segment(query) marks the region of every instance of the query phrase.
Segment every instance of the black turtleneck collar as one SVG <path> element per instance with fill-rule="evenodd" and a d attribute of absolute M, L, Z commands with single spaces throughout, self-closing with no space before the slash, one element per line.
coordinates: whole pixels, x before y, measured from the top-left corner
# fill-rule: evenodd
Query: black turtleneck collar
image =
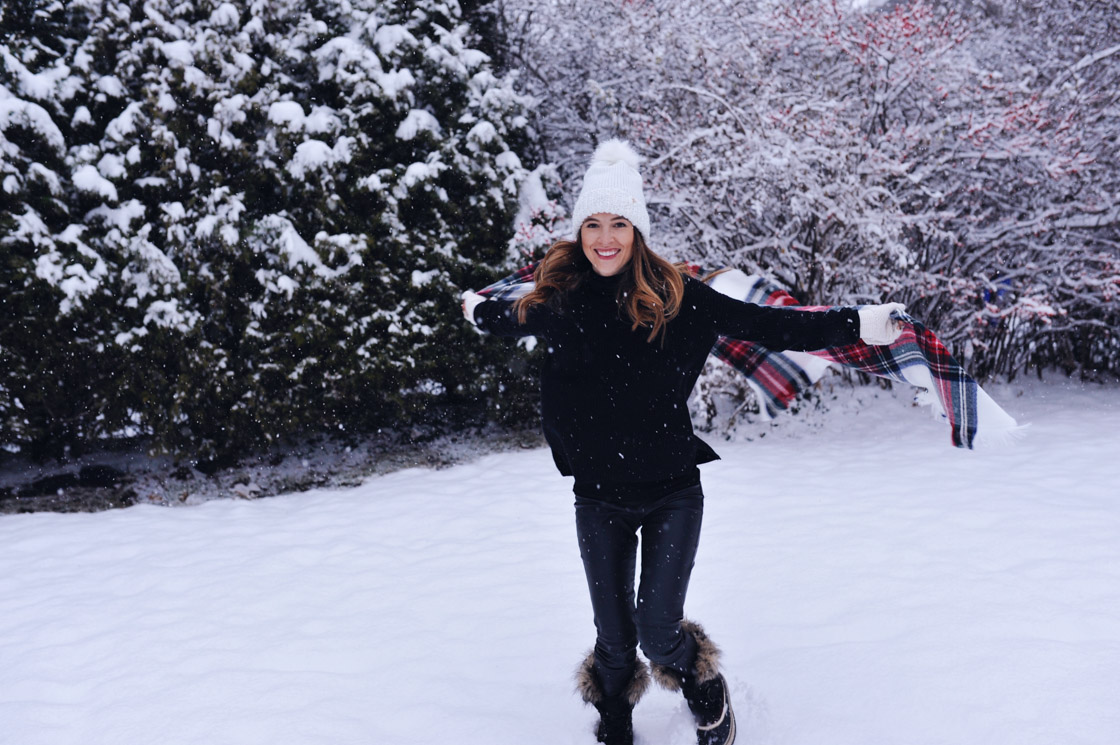
<path fill-rule="evenodd" d="M 614 296 L 617 292 L 625 272 L 620 272 L 610 276 L 602 276 L 592 271 L 588 275 L 583 284 L 592 292 L 598 294 L 609 294 Z"/>

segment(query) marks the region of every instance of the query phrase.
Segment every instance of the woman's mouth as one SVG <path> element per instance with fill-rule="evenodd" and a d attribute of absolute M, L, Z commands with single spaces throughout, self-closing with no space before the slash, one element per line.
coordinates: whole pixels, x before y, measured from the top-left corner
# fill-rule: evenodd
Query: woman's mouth
<path fill-rule="evenodd" d="M 610 248 L 608 249 L 594 249 L 595 253 L 601 258 L 605 259 L 609 259 L 613 258 L 620 252 L 620 248 Z"/>

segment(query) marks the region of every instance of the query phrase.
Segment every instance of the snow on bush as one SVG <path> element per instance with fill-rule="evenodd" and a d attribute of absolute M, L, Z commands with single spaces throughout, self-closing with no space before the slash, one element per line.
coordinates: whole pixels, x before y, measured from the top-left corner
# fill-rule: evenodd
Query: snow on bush
<path fill-rule="evenodd" d="M 5 13 L 6 38 L 0 45 L 0 181 L 10 198 L 1 208 L 4 285 L 15 289 L 0 327 L 0 410 L 5 446 L 46 454 L 100 437 L 137 434 L 201 460 L 220 459 L 294 432 L 357 430 L 414 422 L 448 406 L 483 415 L 495 383 L 497 352 L 485 343 L 481 355 L 456 353 L 454 344 L 481 344 L 460 321 L 455 298 L 461 288 L 483 285 L 503 271 L 520 186 L 530 174 L 512 148 L 525 148 L 525 101 L 474 45 L 479 40 L 454 3 L 371 0 L 310 5 L 300 0 L 236 0 L 196 3 L 148 0 L 140 13 L 124 1 L 39 3 Z"/>

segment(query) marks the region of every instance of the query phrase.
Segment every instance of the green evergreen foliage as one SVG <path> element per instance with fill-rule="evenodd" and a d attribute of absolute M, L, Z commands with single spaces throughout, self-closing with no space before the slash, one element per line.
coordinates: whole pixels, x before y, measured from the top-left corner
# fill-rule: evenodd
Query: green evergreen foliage
<path fill-rule="evenodd" d="M 0 237 L 3 317 L 0 321 L 0 415 L 4 447 L 47 455 L 104 437 L 147 436 L 155 446 L 218 462 L 286 435 L 311 432 L 359 432 L 428 423 L 450 428 L 501 411 L 498 402 L 530 407 L 532 396 L 508 370 L 509 351 L 465 325 L 457 308 L 460 289 L 483 286 L 512 266 L 511 235 L 523 183 L 541 181 L 526 165 L 525 100 L 514 92 L 510 77 L 499 76 L 454 2 L 259 0 L 37 3 L 4 14 L 0 79 L 0 145 L 3 149 Z"/>

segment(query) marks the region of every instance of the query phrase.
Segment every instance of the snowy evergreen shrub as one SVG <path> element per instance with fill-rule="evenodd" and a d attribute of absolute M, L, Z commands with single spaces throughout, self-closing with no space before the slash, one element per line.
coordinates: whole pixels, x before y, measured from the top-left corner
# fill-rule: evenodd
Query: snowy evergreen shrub
<path fill-rule="evenodd" d="M 91 2 L 37 2 L 0 5 L 0 210 L 0 428 L 4 448 L 26 447 L 36 455 L 61 454 L 64 443 L 78 441 L 110 416 L 88 370 L 97 366 L 111 373 L 121 356 L 103 347 L 98 339 L 99 309 L 91 297 L 112 269 L 85 241 L 83 219 L 76 211 L 96 201 L 87 194 L 112 187 L 93 172 L 72 172 L 68 147 L 75 126 L 73 103 L 79 83 L 72 73 L 72 53 L 87 32 Z"/>
<path fill-rule="evenodd" d="M 5 17 L 4 74 L 0 101 L 5 195 L 3 210 L 5 305 L 18 307 L 0 329 L 5 368 L 0 394 L 6 447 L 130 434 L 151 436 L 154 444 L 213 461 L 299 431 L 356 432 L 411 425 L 443 416 L 484 417 L 499 401 L 528 406 L 527 386 L 508 376 L 509 350 L 466 327 L 457 308 L 460 289 L 485 285 L 512 266 L 509 242 L 528 170 L 525 100 L 492 66 L 454 2 L 260 0 L 57 3 L 41 0 L 34 11 Z M 59 407 L 74 424 L 59 432 Z"/>

